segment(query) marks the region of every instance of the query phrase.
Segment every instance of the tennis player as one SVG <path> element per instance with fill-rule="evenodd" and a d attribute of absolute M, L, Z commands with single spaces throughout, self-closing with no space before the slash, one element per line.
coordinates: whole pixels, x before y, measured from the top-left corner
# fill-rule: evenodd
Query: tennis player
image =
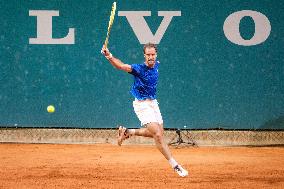
<path fill-rule="evenodd" d="M 135 135 L 137 136 L 150 137 L 154 139 L 156 145 L 159 150 L 169 162 L 173 169 L 177 172 L 179 176 L 184 177 L 188 175 L 188 171 L 183 168 L 177 162 L 173 157 L 166 142 L 165 142 L 163 134 L 164 130 L 163 125 L 163 121 L 156 98 L 156 90 L 158 82 L 158 70 L 160 62 L 156 60 L 157 56 L 157 45 L 150 43 L 144 45 L 144 49 L 143 49 L 145 61 L 141 64 L 131 64 L 133 65 L 126 64 L 117 58 L 115 58 L 105 46 L 103 46 L 101 52 L 116 69 L 122 70 L 131 74 L 134 76 L 134 83 L 132 87 L 131 92 L 135 99 L 133 102 L 134 111 L 141 122 L 141 129 L 128 129 L 122 126 L 119 127 L 118 132 L 118 145 L 120 146 L 124 140 L 130 137 Z"/>

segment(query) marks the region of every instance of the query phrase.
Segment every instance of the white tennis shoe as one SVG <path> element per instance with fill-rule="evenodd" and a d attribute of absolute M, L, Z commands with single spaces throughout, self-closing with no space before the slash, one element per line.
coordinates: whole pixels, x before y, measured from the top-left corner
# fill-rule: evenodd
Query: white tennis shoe
<path fill-rule="evenodd" d="M 184 177 L 188 176 L 188 171 L 181 167 L 181 165 L 177 165 L 174 167 L 174 171 L 178 173 L 179 176 Z"/>

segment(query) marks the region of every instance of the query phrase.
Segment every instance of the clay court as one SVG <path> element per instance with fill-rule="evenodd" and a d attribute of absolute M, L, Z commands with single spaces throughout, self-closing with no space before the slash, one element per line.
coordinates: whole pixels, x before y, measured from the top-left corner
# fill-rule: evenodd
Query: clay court
<path fill-rule="evenodd" d="M 178 161 L 182 163 L 190 172 L 190 176 L 185 178 L 181 178 L 170 168 L 168 163 L 153 145 L 127 145 L 120 147 L 110 144 L 95 144 L 90 145 L 82 144 L 0 144 L 0 188 L 25 188 L 29 189 L 38 188 L 280 188 L 284 187 L 284 147 L 185 147 L 179 148 L 171 147 L 172 152 Z"/>

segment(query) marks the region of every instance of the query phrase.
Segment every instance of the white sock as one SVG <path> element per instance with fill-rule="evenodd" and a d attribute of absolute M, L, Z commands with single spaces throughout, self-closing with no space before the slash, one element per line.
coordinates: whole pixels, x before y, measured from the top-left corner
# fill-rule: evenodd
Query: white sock
<path fill-rule="evenodd" d="M 135 129 L 128 129 L 128 132 L 130 136 L 134 136 L 135 134 Z"/>
<path fill-rule="evenodd" d="M 174 158 L 171 158 L 167 161 L 169 161 L 169 163 L 173 169 L 177 164 L 178 166 L 178 164 Z"/>

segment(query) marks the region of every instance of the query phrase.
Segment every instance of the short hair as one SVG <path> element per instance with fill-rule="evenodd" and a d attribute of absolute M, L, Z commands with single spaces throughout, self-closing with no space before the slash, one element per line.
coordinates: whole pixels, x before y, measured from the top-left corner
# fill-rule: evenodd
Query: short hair
<path fill-rule="evenodd" d="M 149 43 L 151 42 L 147 43 L 144 45 L 143 51 L 145 55 L 145 49 L 148 48 L 154 48 L 157 54 L 157 49 L 158 51 L 157 46 L 157 45 L 153 43 Z"/>

